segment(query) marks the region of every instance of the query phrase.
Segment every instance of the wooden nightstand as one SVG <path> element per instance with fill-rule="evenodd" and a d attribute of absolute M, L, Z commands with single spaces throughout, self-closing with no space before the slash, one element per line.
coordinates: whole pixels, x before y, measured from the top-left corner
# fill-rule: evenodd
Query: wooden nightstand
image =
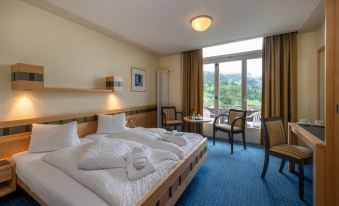
<path fill-rule="evenodd" d="M 9 159 L 3 159 L 1 160 L 0 161 L 0 197 L 15 191 L 16 189 L 16 182 L 15 167 L 15 163 Z"/>

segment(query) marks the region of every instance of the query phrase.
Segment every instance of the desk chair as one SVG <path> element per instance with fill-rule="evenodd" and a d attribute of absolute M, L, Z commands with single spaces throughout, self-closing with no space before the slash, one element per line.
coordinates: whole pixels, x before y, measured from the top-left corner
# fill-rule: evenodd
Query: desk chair
<path fill-rule="evenodd" d="M 274 117 L 270 118 L 265 118 L 263 121 L 264 134 L 265 156 L 264 165 L 261 176 L 264 180 L 269 162 L 269 156 L 271 155 L 282 159 L 279 171 L 280 173 L 283 170 L 286 160 L 292 162 L 290 163 L 298 164 L 299 188 L 299 195 L 300 199 L 304 200 L 304 164 L 309 161 L 312 157 L 312 151 L 311 149 L 299 146 L 287 144 L 287 139 L 284 128 L 282 118 L 280 117 Z"/>

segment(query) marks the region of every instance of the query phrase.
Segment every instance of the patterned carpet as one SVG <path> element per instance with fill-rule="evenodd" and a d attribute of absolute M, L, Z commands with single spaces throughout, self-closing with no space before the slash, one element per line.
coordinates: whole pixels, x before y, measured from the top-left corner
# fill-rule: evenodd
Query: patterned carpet
<path fill-rule="evenodd" d="M 305 201 L 300 201 L 298 193 L 298 177 L 288 172 L 286 163 L 283 173 L 279 173 L 280 160 L 271 156 L 265 180 L 260 177 L 263 165 L 264 151 L 262 148 L 248 146 L 246 151 L 241 145 L 236 145 L 232 156 L 230 153 L 230 144 L 218 141 L 215 146 L 209 140 L 208 154 L 208 158 L 177 203 L 177 206 L 199 205 L 237 206 L 293 206 L 312 205 L 312 166 L 308 165 L 305 169 Z"/>
<path fill-rule="evenodd" d="M 217 141 L 215 147 L 210 140 L 208 151 L 208 159 L 193 179 L 191 183 L 177 203 L 177 206 L 207 205 L 210 206 L 214 205 L 223 206 L 269 206 L 293 206 L 312 205 L 312 170 L 311 166 L 306 166 L 305 171 L 306 178 L 305 183 L 305 201 L 301 201 L 298 196 L 298 178 L 287 171 L 287 164 L 282 174 L 278 172 L 280 160 L 276 158 L 271 158 L 265 180 L 260 179 L 260 174 L 262 169 L 264 152 L 262 148 L 250 146 L 245 150 L 239 145 L 235 145 L 234 155 L 230 155 L 230 148 L 229 144 L 225 142 Z M 4 205 L 9 206 L 36 206 L 37 204 L 26 194 L 21 190 L 0 199 L 0 206 Z"/>

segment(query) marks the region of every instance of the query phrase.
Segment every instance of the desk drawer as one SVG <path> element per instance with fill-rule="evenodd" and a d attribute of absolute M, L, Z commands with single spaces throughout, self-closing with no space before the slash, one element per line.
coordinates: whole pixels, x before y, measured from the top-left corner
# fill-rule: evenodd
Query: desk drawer
<path fill-rule="evenodd" d="M 12 169 L 14 168 L 9 168 L 1 170 L 0 171 L 0 182 L 2 182 L 7 181 L 12 179 Z"/>

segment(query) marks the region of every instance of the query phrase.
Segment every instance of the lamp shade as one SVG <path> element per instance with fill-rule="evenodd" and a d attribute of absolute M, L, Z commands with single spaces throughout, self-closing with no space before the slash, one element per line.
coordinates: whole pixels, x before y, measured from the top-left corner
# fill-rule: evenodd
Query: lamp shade
<path fill-rule="evenodd" d="M 203 16 L 198 16 L 193 18 L 191 21 L 191 25 L 194 30 L 201 32 L 206 30 L 210 27 L 212 22 L 212 18 L 211 17 L 206 15 L 201 15 Z"/>

